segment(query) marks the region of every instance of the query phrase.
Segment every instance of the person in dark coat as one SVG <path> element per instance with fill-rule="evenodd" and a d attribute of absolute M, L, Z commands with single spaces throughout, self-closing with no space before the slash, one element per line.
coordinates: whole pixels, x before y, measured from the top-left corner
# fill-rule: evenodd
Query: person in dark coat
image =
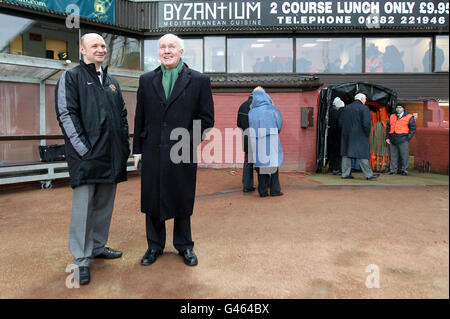
<path fill-rule="evenodd" d="M 386 141 L 390 146 L 390 171 L 386 174 L 390 175 L 397 174 L 398 170 L 399 158 L 401 165 L 400 169 L 401 175 L 408 176 L 409 162 L 409 143 L 416 131 L 416 124 L 414 116 L 406 111 L 404 104 L 399 103 L 396 107 L 396 114 L 392 114 L 389 119 L 386 126 Z"/>
<path fill-rule="evenodd" d="M 248 131 L 249 125 L 248 114 L 252 100 L 252 95 L 250 95 L 248 99 L 243 103 L 241 105 L 238 111 L 237 121 L 237 125 L 243 132 L 243 149 L 245 156 L 243 166 L 243 174 L 242 178 L 243 188 L 243 192 L 251 192 L 255 190 L 254 183 L 254 175 L 253 173 L 254 165 L 251 160 L 249 164 L 249 146 L 251 147 L 248 140 L 249 136 Z"/>
<path fill-rule="evenodd" d="M 127 112 L 118 82 L 101 66 L 106 56 L 107 51 L 104 39 L 96 33 L 88 33 L 81 38 L 80 49 L 83 58 L 78 66 L 64 72 L 58 81 L 55 91 L 55 104 L 57 119 L 64 135 L 65 143 L 65 153 L 68 165 L 71 186 L 73 190 L 73 201 L 69 237 L 69 248 L 74 258 L 74 263 L 78 268 L 78 284 L 85 285 L 91 281 L 89 267 L 93 258 L 113 259 L 122 257 L 122 252 L 106 247 L 116 191 L 116 184 L 127 180 L 126 165 L 130 151 Z"/>
<path fill-rule="evenodd" d="M 342 109 L 345 105 L 343 101 L 338 97 L 333 100 L 333 104 L 330 109 L 329 116 L 329 126 L 327 140 L 327 144 L 329 163 L 329 171 L 333 173 L 333 175 L 341 175 L 341 157 L 340 152 L 341 134 L 341 130 L 339 124 L 339 118 L 341 114 Z"/>
<path fill-rule="evenodd" d="M 197 163 L 196 158 L 197 148 L 206 129 L 214 127 L 214 105 L 209 77 L 191 69 L 182 60 L 183 50 L 183 40 L 172 34 L 167 34 L 159 39 L 159 54 L 161 65 L 153 71 L 144 74 L 140 77 L 137 98 L 133 146 L 136 168 L 141 160 L 141 211 L 146 214 L 146 229 L 148 249 L 141 261 L 141 265 L 151 265 L 163 253 L 166 238 L 165 221 L 174 218 L 173 244 L 187 265 L 194 266 L 199 262 L 193 250 L 194 245 L 191 234 L 190 218 L 193 213 L 196 183 Z M 183 147 L 178 149 L 180 142 Z"/>
<path fill-rule="evenodd" d="M 378 178 L 379 174 L 374 175 L 369 164 L 370 142 L 371 119 L 370 110 L 365 104 L 366 100 L 366 96 L 359 92 L 355 97 L 355 101 L 344 108 L 341 115 L 339 122 L 341 129 L 341 145 L 342 167 L 342 179 L 352 179 L 351 170 L 351 162 L 352 158 L 358 159 L 363 174 L 367 180 L 372 180 Z"/>

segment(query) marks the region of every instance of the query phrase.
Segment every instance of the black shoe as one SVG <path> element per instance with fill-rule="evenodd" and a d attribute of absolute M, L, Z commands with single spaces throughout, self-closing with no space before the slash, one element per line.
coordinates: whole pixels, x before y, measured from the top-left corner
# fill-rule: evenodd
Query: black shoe
<path fill-rule="evenodd" d="M 179 255 L 183 256 L 184 260 L 184 263 L 189 266 L 194 266 L 198 264 L 198 260 L 197 257 L 192 249 L 188 249 L 184 251 L 179 251 Z"/>
<path fill-rule="evenodd" d="M 403 172 L 402 170 L 401 175 L 406 176 L 408 175 L 408 173 L 404 171 Z"/>
<path fill-rule="evenodd" d="M 157 257 L 163 254 L 163 251 L 161 250 L 147 250 L 145 254 L 141 260 L 141 264 L 145 266 L 151 265 L 152 264 L 156 261 Z"/>
<path fill-rule="evenodd" d="M 345 177 L 340 177 L 343 179 L 353 179 L 355 178 L 351 175 L 349 175 Z"/>
<path fill-rule="evenodd" d="M 379 174 L 375 174 L 371 176 L 365 179 L 369 180 L 374 180 L 378 178 L 379 176 Z"/>
<path fill-rule="evenodd" d="M 257 189 L 254 187 L 250 187 L 252 188 L 244 188 L 243 191 L 244 193 L 251 192 L 255 191 Z"/>
<path fill-rule="evenodd" d="M 105 247 L 102 253 L 99 254 L 94 257 L 94 258 L 113 259 L 119 258 L 122 256 L 122 252 L 117 250 L 112 249 L 108 247 Z"/>
<path fill-rule="evenodd" d="M 342 174 L 343 173 L 339 170 L 335 170 L 331 172 L 333 173 L 331 174 L 338 176 Z"/>
<path fill-rule="evenodd" d="M 78 268 L 79 276 L 79 284 L 81 285 L 85 285 L 89 284 L 90 280 L 90 272 L 89 267 L 85 266 L 82 266 Z"/>
<path fill-rule="evenodd" d="M 271 194 L 269 195 L 272 196 L 281 196 L 285 193 L 280 192 L 279 193 Z"/>
<path fill-rule="evenodd" d="M 398 173 L 391 171 L 384 173 L 386 175 L 395 175 Z"/>
<path fill-rule="evenodd" d="M 262 193 L 264 194 L 259 194 L 261 198 L 262 197 L 267 197 L 270 195 L 267 193 Z"/>

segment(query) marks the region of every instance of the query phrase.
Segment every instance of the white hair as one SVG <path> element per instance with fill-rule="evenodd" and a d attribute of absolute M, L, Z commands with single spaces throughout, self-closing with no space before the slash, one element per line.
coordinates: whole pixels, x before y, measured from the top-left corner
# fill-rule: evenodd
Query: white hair
<path fill-rule="evenodd" d="M 354 99 L 357 100 L 363 101 L 362 100 L 362 99 L 367 100 L 367 99 L 366 95 L 362 93 L 358 93 L 358 95 L 357 93 Z"/>
<path fill-rule="evenodd" d="M 161 40 L 168 38 L 174 38 L 176 41 L 179 47 L 179 50 L 184 50 L 184 41 L 176 35 L 168 33 L 170 34 L 166 34 L 159 39 L 158 42 L 158 47 L 160 44 Z"/>
<path fill-rule="evenodd" d="M 257 86 L 253 91 L 253 92 L 260 91 L 264 92 L 265 94 L 265 90 L 260 86 Z"/>

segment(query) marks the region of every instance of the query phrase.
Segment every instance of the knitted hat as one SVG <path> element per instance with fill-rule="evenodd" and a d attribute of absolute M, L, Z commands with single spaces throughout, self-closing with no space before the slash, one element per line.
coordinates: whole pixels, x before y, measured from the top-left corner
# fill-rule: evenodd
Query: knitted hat
<path fill-rule="evenodd" d="M 336 108 L 344 107 L 345 105 L 343 101 L 338 97 L 336 97 L 333 101 L 333 105 L 337 107 Z"/>

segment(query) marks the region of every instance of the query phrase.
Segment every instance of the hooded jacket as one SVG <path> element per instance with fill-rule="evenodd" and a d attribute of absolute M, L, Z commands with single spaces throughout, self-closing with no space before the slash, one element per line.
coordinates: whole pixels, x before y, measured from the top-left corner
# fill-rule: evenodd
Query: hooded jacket
<path fill-rule="evenodd" d="M 64 72 L 58 81 L 55 91 L 55 104 L 57 119 L 64 135 L 66 158 L 68 165 L 72 188 L 83 184 L 102 183 L 117 183 L 126 180 L 126 164 L 130 151 L 127 112 L 118 82 L 107 73 L 107 66 L 103 71 L 102 84 L 98 78 L 94 64 L 87 64 L 82 60 L 79 65 Z"/>
<path fill-rule="evenodd" d="M 280 141 L 279 136 L 282 126 L 282 117 L 280 111 L 274 106 L 272 101 L 268 95 L 262 91 L 254 91 L 252 104 L 249 114 L 250 137 L 253 160 L 255 164 L 255 167 L 281 167 L 283 160 L 283 152 Z"/>

